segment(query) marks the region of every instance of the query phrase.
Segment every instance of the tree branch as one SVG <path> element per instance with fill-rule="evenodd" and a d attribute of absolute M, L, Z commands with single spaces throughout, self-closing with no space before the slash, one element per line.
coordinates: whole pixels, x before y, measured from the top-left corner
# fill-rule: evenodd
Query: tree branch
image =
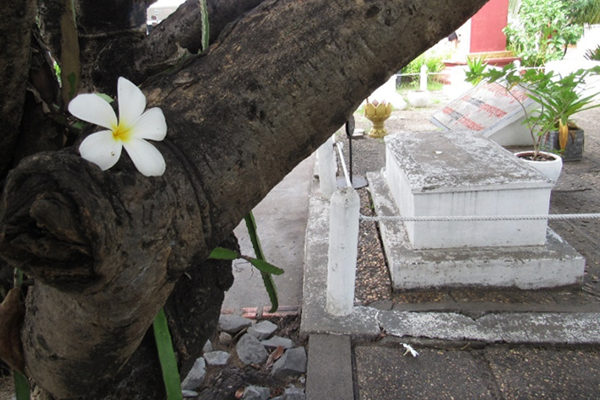
<path fill-rule="evenodd" d="M 0 61 L 0 81 L 4 84 L 0 85 L 0 114 L 2 118 L 0 125 L 0 177 L 4 175 L 12 164 L 14 149 L 18 138 L 24 101 L 31 56 L 30 52 L 31 32 L 33 26 L 36 9 L 34 0 L 26 0 L 22 1 L 5 3 L 3 9 L 3 16 L 0 23 L 0 47 L 2 54 Z"/>
<path fill-rule="evenodd" d="M 286 0 L 267 0 L 227 28 L 204 56 L 196 57 L 176 72 L 149 80 L 144 87 L 149 105 L 162 107 L 169 127 L 168 140 L 157 145 L 167 161 L 167 172 L 160 178 L 146 178 L 136 173 L 127 157 L 121 160 L 113 170 L 103 172 L 78 157 L 75 150 L 38 155 L 23 162 L 9 177 L 2 206 L 0 229 L 0 250 L 4 256 L 39 280 L 28 298 L 29 306 L 23 334 L 26 363 L 36 382 L 56 396 L 65 398 L 81 395 L 94 386 L 102 385 L 130 356 L 173 287 L 174 282 L 187 266 L 203 259 L 284 176 L 344 123 L 363 99 L 401 67 L 455 29 L 480 8 L 487 0 L 385 1 L 316 0 L 309 2 Z"/>

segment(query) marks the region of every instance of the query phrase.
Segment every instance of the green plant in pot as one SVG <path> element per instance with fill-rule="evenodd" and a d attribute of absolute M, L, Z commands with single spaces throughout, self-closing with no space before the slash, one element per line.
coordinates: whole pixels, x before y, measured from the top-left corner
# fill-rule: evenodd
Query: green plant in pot
<path fill-rule="evenodd" d="M 579 112 L 600 106 L 600 103 L 593 103 L 594 99 L 599 92 L 584 95 L 586 80 L 589 76 L 600 73 L 600 67 L 595 67 L 591 69 L 581 69 L 562 77 L 556 76 L 551 72 L 546 73 L 536 71 L 532 81 L 528 88 L 530 98 L 540 105 L 540 109 L 535 111 L 531 117 L 540 121 L 540 126 L 543 126 L 541 149 L 559 152 L 565 161 L 573 161 L 582 159 L 584 140 L 584 133 L 571 118 Z"/>
<path fill-rule="evenodd" d="M 473 81 L 479 78 L 491 83 L 496 83 L 502 86 L 519 102 L 525 113 L 525 124 L 530 132 L 534 148 L 531 158 L 538 160 L 543 159 L 543 150 L 551 151 L 563 155 L 571 156 L 570 159 L 581 159 L 581 154 L 583 150 L 583 139 L 577 139 L 577 133 L 579 129 L 571 119 L 576 113 L 600 106 L 600 103 L 593 103 L 594 99 L 599 92 L 588 94 L 584 93 L 586 79 L 593 75 L 600 74 L 600 66 L 589 69 L 581 69 L 564 76 L 536 69 L 521 70 L 510 64 L 502 69 L 488 69 L 480 73 L 472 71 L 467 72 L 467 80 Z M 511 91 L 515 86 L 521 87 L 530 99 L 537 103 L 538 108 L 530 111 L 525 107 L 523 98 L 516 95 Z M 581 149 L 575 149 L 577 144 L 581 144 Z M 579 135 L 584 135 L 582 130 Z"/>

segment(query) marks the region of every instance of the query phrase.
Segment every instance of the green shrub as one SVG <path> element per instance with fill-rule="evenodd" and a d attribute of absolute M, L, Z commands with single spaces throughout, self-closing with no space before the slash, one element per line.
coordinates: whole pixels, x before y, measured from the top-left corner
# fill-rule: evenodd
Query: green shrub
<path fill-rule="evenodd" d="M 600 45 L 593 49 L 588 49 L 585 54 L 584 57 L 588 60 L 596 61 L 600 61 Z"/>
<path fill-rule="evenodd" d="M 430 53 L 425 52 L 410 62 L 407 66 L 402 69 L 402 74 L 416 74 L 420 73 L 422 65 L 426 65 L 429 73 L 437 73 L 442 71 L 445 67 L 443 60 L 447 58 L 446 55 Z"/>
<path fill-rule="evenodd" d="M 565 53 L 566 47 L 571 44 L 575 44 L 581 37 L 583 33 L 583 26 L 573 23 L 571 16 L 573 9 L 569 2 L 562 0 L 522 0 L 516 14 L 516 18 L 511 20 L 505 30 L 509 47 L 521 58 L 524 66 L 541 66 L 550 61 L 562 59 Z"/>

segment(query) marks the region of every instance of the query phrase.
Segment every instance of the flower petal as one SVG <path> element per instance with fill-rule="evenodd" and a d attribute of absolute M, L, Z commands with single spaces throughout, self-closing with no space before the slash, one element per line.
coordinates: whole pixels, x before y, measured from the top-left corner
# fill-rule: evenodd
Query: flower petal
<path fill-rule="evenodd" d="M 82 120 L 110 129 L 114 129 L 117 125 L 117 118 L 115 113 L 109 103 L 96 94 L 80 94 L 70 101 L 68 108 L 69 112 L 74 116 Z"/>
<path fill-rule="evenodd" d="M 164 173 L 166 166 L 164 159 L 160 151 L 151 144 L 142 139 L 137 138 L 133 138 L 127 142 L 124 142 L 123 145 L 139 172 L 146 176 L 160 176 Z"/>
<path fill-rule="evenodd" d="M 120 126 L 129 127 L 142 115 L 146 106 L 146 97 L 138 87 L 128 80 L 122 77 L 118 78 L 118 97 L 119 119 Z"/>
<path fill-rule="evenodd" d="M 153 108 L 146 111 L 131 127 L 131 136 L 140 139 L 149 139 L 159 141 L 163 140 L 166 136 L 167 130 L 166 120 L 162 111 L 160 108 Z"/>
<path fill-rule="evenodd" d="M 99 166 L 104 171 L 114 166 L 119 159 L 121 154 L 122 146 L 121 142 L 116 141 L 113 137 L 112 131 L 99 131 L 85 138 L 82 142 L 79 148 L 79 152 L 83 158 Z"/>

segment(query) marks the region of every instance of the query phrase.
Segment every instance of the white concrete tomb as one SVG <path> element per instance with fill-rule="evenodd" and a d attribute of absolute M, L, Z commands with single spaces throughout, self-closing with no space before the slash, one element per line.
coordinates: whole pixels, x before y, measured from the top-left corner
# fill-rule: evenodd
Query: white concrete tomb
<path fill-rule="evenodd" d="M 494 142 L 467 132 L 438 132 L 398 133 L 386 137 L 386 161 L 385 178 L 401 216 L 409 217 L 422 216 L 475 216 L 546 215 L 549 210 L 550 195 L 553 183 Z M 546 241 L 547 219 L 537 220 L 434 221 L 404 223 L 410 243 L 414 249 L 432 249 L 470 247 L 543 246 Z"/>

